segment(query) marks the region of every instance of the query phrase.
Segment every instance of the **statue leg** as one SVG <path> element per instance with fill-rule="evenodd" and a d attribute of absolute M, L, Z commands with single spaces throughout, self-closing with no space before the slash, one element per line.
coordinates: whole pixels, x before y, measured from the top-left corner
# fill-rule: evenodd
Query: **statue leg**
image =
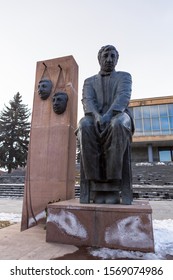
<path fill-rule="evenodd" d="M 94 195 L 93 202 L 99 204 L 119 204 L 120 202 L 120 195 L 118 191 L 96 191 Z"/>
<path fill-rule="evenodd" d="M 95 131 L 95 127 L 94 124 L 93 119 L 91 116 L 87 116 L 83 118 L 82 118 L 79 123 L 78 136 L 80 144 L 81 156 L 81 161 L 82 161 L 85 178 L 85 179 L 90 180 L 99 180 L 101 175 L 100 168 L 100 155 L 101 157 L 100 145 L 98 137 Z"/>
<path fill-rule="evenodd" d="M 106 165 L 105 163 L 106 169 L 106 176 L 107 180 L 117 180 L 117 179 L 121 180 L 122 178 L 123 160 L 125 151 L 128 144 L 131 138 L 131 134 L 130 130 L 125 127 L 123 123 L 123 114 L 119 114 L 113 118 L 107 132 L 107 136 L 104 143 L 104 149 L 105 157 Z M 130 123 L 130 119 L 128 115 L 128 119 Z"/>
<path fill-rule="evenodd" d="M 104 204 L 102 203 L 109 204 L 119 204 L 120 202 L 120 195 L 119 191 L 120 189 L 118 185 L 117 185 L 115 181 L 101 182 L 94 182 L 92 181 L 90 185 L 90 190 L 92 194 L 93 192 L 93 202 L 95 203 Z M 119 183 L 120 185 L 120 180 Z"/>
<path fill-rule="evenodd" d="M 122 204 L 131 204 L 132 200 L 132 189 L 131 166 L 130 150 L 131 134 L 131 122 L 129 116 L 125 113 L 126 114 L 121 113 L 123 114 L 119 114 L 113 118 L 107 132 L 106 138 L 104 144 L 105 163 L 106 171 L 106 176 L 108 183 L 108 187 L 110 181 L 114 182 L 119 181 L 120 191 L 111 192 L 112 191 L 107 191 L 107 198 L 105 199 L 105 203 L 117 204 L 120 203 L 120 192 L 121 190 L 122 198 Z"/>
<path fill-rule="evenodd" d="M 124 156 L 123 163 L 123 175 L 121 183 L 121 188 L 122 204 L 129 205 L 132 203 L 133 199 L 132 181 L 132 177 L 131 162 L 131 149 L 130 144 L 129 144 L 126 149 Z"/>
<path fill-rule="evenodd" d="M 108 191 L 106 194 L 105 203 L 108 204 L 120 204 L 120 195 L 119 191 Z"/>

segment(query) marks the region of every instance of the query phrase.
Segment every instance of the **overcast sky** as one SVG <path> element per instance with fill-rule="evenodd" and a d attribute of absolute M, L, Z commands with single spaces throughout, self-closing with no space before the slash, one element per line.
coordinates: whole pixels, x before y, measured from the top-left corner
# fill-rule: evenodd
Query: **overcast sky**
<path fill-rule="evenodd" d="M 133 86 L 132 99 L 173 95 L 173 0 L 0 0 L 0 35 L 1 39 L 0 50 L 0 67 L 1 87 L 0 110 L 19 91 L 23 98 L 23 103 L 27 104 L 32 108 L 35 79 L 36 62 L 43 60 L 72 55 L 79 66 L 79 119 L 82 115 L 81 96 L 83 82 L 85 78 L 95 74 L 99 71 L 97 56 L 98 51 L 103 45 L 112 44 L 118 49 L 120 56 L 116 70 L 126 71 L 131 73 L 133 80 Z"/>

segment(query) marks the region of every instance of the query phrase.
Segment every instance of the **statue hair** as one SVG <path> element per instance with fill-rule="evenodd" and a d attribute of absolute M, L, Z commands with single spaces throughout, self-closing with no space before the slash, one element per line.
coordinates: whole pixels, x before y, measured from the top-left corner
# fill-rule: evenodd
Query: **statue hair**
<path fill-rule="evenodd" d="M 101 47 L 101 48 L 98 53 L 98 59 L 100 63 L 100 59 L 102 52 L 106 51 L 113 50 L 115 51 L 117 56 L 117 61 L 119 57 L 119 54 L 116 48 L 112 45 L 108 45 Z"/>

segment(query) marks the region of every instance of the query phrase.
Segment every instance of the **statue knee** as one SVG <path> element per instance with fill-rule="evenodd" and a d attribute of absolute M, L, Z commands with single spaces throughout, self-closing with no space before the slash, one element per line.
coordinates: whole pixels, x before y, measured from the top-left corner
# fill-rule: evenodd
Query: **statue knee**
<path fill-rule="evenodd" d="M 122 124 L 120 118 L 116 117 L 114 117 L 111 121 L 111 125 L 112 129 L 116 128 L 115 129 L 121 126 L 122 126 Z"/>
<path fill-rule="evenodd" d="M 89 127 L 94 125 L 94 123 L 92 117 L 86 116 L 82 118 L 79 122 L 78 128 L 81 129 L 87 129 Z"/>
<path fill-rule="evenodd" d="M 125 128 L 129 131 L 132 132 L 132 125 L 131 120 L 128 114 L 126 113 L 121 113 L 117 115 L 112 119 L 111 124 L 112 128 L 119 128 L 117 127 Z"/>

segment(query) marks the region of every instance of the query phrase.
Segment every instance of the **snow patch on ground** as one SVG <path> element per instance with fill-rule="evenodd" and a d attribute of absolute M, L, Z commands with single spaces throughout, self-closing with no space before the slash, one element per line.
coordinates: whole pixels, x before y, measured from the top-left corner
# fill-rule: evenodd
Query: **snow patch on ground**
<path fill-rule="evenodd" d="M 46 213 L 47 212 L 43 211 L 39 213 L 35 216 L 35 219 L 31 217 L 29 220 L 29 226 L 33 226 L 31 225 L 37 224 L 35 223 L 44 218 L 46 218 Z"/>
<path fill-rule="evenodd" d="M 153 166 L 153 164 L 149 162 L 139 162 L 141 163 L 137 163 L 134 165 L 139 166 Z"/>
<path fill-rule="evenodd" d="M 122 259 L 127 258 L 131 259 L 152 260 L 165 259 L 166 255 L 170 255 L 173 256 L 173 222 L 172 218 L 167 220 L 153 220 L 153 229 L 154 235 L 155 249 L 155 253 L 144 253 L 136 251 L 137 252 L 133 251 L 117 250 L 104 248 L 96 249 L 90 249 L 90 253 L 94 256 L 96 256 L 103 259 L 112 259 L 117 258 Z"/>
<path fill-rule="evenodd" d="M 155 249 L 156 253 L 160 254 L 164 257 L 167 253 L 168 254 L 173 256 L 173 220 L 169 219 L 167 220 L 161 220 L 163 221 L 155 220 L 153 222 L 154 233 L 155 243 Z"/>
<path fill-rule="evenodd" d="M 0 220 L 3 221 L 17 222 L 21 222 L 21 214 L 7 213 L 0 213 Z"/>
<path fill-rule="evenodd" d="M 160 165 L 165 165 L 163 166 L 168 165 L 173 165 L 173 163 L 171 162 L 138 162 L 140 163 L 135 163 L 136 166 L 152 166 L 157 165 L 155 166 Z"/>

